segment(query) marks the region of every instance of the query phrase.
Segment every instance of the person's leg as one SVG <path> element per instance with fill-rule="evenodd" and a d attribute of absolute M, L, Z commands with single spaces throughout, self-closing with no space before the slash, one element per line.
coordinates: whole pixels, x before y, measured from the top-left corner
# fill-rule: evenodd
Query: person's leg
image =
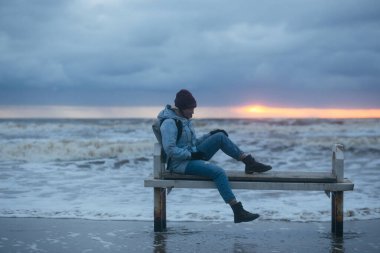
<path fill-rule="evenodd" d="M 227 177 L 223 169 L 213 164 L 211 164 L 201 160 L 193 160 L 188 163 L 184 174 L 201 176 L 206 177 L 212 179 L 215 183 L 218 190 L 220 194 L 226 203 L 236 202 L 236 198 L 232 191 Z"/>
<path fill-rule="evenodd" d="M 251 174 L 255 172 L 264 172 L 272 169 L 272 167 L 261 163 L 256 161 L 252 156 L 241 151 L 239 147 L 229 139 L 226 135 L 221 132 L 218 133 L 214 134 L 205 139 L 202 143 L 197 146 L 197 149 L 202 152 L 206 154 L 206 160 L 209 160 L 217 151 L 221 149 L 224 153 L 237 160 L 242 161 L 245 165 L 245 174 Z"/>
<path fill-rule="evenodd" d="M 240 150 L 238 146 L 229 139 L 226 135 L 221 132 L 214 134 L 205 139 L 202 143 L 197 146 L 197 149 L 202 152 L 206 154 L 206 159 L 209 160 L 218 150 L 222 150 L 224 153 L 233 158 L 237 160 L 241 160 L 243 155 L 244 155 L 244 152 Z"/>
<path fill-rule="evenodd" d="M 236 223 L 253 221 L 259 217 L 259 215 L 254 213 L 249 212 L 244 209 L 241 202 L 237 202 L 235 197 L 232 191 L 227 177 L 223 169 L 215 165 L 206 162 L 201 160 L 194 160 L 190 161 L 185 170 L 185 174 L 203 176 L 212 179 L 215 183 L 220 194 L 226 203 L 230 204 L 234 214 L 234 222 Z"/>

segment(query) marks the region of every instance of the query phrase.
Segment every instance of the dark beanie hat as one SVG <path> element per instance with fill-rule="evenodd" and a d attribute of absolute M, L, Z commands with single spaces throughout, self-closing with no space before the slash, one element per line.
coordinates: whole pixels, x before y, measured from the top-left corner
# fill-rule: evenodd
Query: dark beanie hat
<path fill-rule="evenodd" d="M 175 106 L 180 109 L 182 110 L 184 109 L 195 108 L 197 105 L 196 101 L 192 94 L 187 90 L 185 89 L 181 89 L 176 95 L 175 102 Z"/>

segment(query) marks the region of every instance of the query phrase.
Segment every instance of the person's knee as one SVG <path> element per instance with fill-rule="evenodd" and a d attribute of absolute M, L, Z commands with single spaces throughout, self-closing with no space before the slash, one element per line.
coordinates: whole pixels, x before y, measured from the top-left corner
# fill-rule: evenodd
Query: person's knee
<path fill-rule="evenodd" d="M 214 136 L 216 136 L 218 138 L 223 139 L 228 137 L 222 132 L 217 132 L 219 133 L 215 133 Z"/>
<path fill-rule="evenodd" d="M 221 177 L 227 177 L 226 173 L 225 173 L 224 169 L 218 167 L 213 170 L 214 172 L 214 179 Z"/>
<path fill-rule="evenodd" d="M 218 146 L 222 145 L 223 142 L 224 144 L 225 139 L 228 138 L 224 133 L 220 132 L 214 134 L 210 137 L 214 139 L 214 141 L 217 141 L 218 145 Z"/>

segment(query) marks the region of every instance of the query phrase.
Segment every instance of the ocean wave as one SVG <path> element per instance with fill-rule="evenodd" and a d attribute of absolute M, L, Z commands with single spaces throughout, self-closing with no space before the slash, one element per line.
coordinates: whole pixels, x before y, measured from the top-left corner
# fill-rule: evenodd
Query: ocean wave
<path fill-rule="evenodd" d="M 132 140 L 148 138 L 152 137 L 154 135 L 148 136 L 146 135 L 148 128 L 150 131 L 152 120 L 135 120 L 131 119 L 121 120 L 67 120 L 60 119 L 56 120 L 14 120 L 10 121 L 4 120 L 0 120 L 0 136 L 5 140 L 11 141 L 21 139 L 59 139 L 78 138 L 83 139 L 100 138 L 117 139 L 132 138 Z"/>
<path fill-rule="evenodd" d="M 0 216 L 11 217 L 34 217 L 139 220 L 152 220 L 153 189 L 143 187 L 143 180 L 152 176 L 153 145 L 155 138 L 151 129 L 151 120 L 46 120 L 0 121 Z M 331 148 L 334 143 L 343 143 L 345 147 L 345 176 L 355 182 L 355 191 L 345 193 L 345 218 L 350 219 L 371 219 L 380 217 L 379 196 L 375 193 L 379 191 L 380 141 L 380 120 L 194 120 L 198 136 L 215 128 L 225 128 L 232 139 L 245 151 L 252 153 L 258 160 L 272 165 L 274 171 L 331 171 Z M 235 194 L 248 210 L 254 210 L 262 215 L 262 219 L 307 221 L 314 220 L 330 220 L 330 200 L 321 192 L 275 192 L 237 190 Z M 232 212 L 221 199 L 216 189 L 175 189 L 170 193 L 167 212 L 169 220 L 232 220 Z M 218 152 L 212 160 L 225 169 L 244 170 L 244 165 Z"/>
<path fill-rule="evenodd" d="M 49 210 L 39 209 L 0 209 L 0 217 L 5 217 L 40 218 L 65 218 L 99 220 L 118 220 L 141 221 L 151 221 L 152 219 L 150 211 L 146 211 L 139 209 L 132 210 L 128 209 L 116 210 L 111 211 L 98 208 L 98 210 L 64 209 Z M 275 211 L 271 210 L 262 210 L 260 213 L 262 220 L 283 221 L 308 222 L 322 221 L 326 222 L 331 220 L 331 211 L 326 209 L 326 210 L 313 211 L 313 210 L 294 212 L 296 213 L 283 212 L 280 210 Z M 198 210 L 185 210 L 179 213 L 176 211 L 176 215 L 168 216 L 168 221 L 212 221 L 216 222 L 221 221 L 232 221 L 232 215 L 228 212 L 222 212 L 214 209 L 208 210 L 203 212 Z M 380 215 L 380 208 L 358 208 L 346 210 L 344 212 L 345 220 L 366 220 L 379 219 Z M 286 210 L 287 206 L 283 206 L 284 210 Z"/>
<path fill-rule="evenodd" d="M 53 140 L 39 140 L 33 139 L 31 140 L 22 140 L 3 143 L 0 153 L 0 160 L 2 161 L 19 160 L 32 162 L 33 161 L 43 162 L 54 161 L 67 161 L 86 160 L 99 158 L 122 157 L 126 158 L 140 156 L 152 156 L 153 150 L 153 141 L 114 141 L 95 139 L 87 139 L 77 140 L 73 139 Z"/>

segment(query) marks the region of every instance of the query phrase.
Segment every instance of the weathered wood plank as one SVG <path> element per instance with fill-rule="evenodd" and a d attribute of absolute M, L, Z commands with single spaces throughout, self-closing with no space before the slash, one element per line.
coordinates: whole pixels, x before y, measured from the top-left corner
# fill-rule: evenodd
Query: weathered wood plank
<path fill-rule="evenodd" d="M 239 189 L 262 190 L 291 190 L 314 191 L 353 191 L 354 185 L 350 180 L 345 180 L 341 183 L 313 183 L 279 182 L 253 182 L 231 181 L 230 184 L 232 189 Z M 214 182 L 204 180 L 200 181 L 196 180 L 168 180 L 148 179 L 144 181 L 144 187 L 155 187 L 168 188 L 172 187 L 177 188 L 215 188 Z"/>
<path fill-rule="evenodd" d="M 343 154 L 344 146 L 341 144 L 335 144 L 333 147 L 332 166 L 332 172 L 336 177 L 338 182 L 341 182 L 344 178 L 344 152 Z"/>
<path fill-rule="evenodd" d="M 225 171 L 230 181 L 237 181 L 260 182 L 298 182 L 313 183 L 332 183 L 336 182 L 336 177 L 330 172 L 277 172 L 270 172 L 262 173 L 246 174 L 241 171 Z M 184 180 L 210 180 L 203 177 L 197 176 L 185 175 L 173 173 L 165 172 L 162 176 L 163 179 Z"/>
<path fill-rule="evenodd" d="M 161 147 L 157 142 L 154 146 L 153 167 L 153 172 L 154 178 L 156 178 L 157 179 L 162 177 L 162 168 L 163 164 L 161 162 Z"/>

